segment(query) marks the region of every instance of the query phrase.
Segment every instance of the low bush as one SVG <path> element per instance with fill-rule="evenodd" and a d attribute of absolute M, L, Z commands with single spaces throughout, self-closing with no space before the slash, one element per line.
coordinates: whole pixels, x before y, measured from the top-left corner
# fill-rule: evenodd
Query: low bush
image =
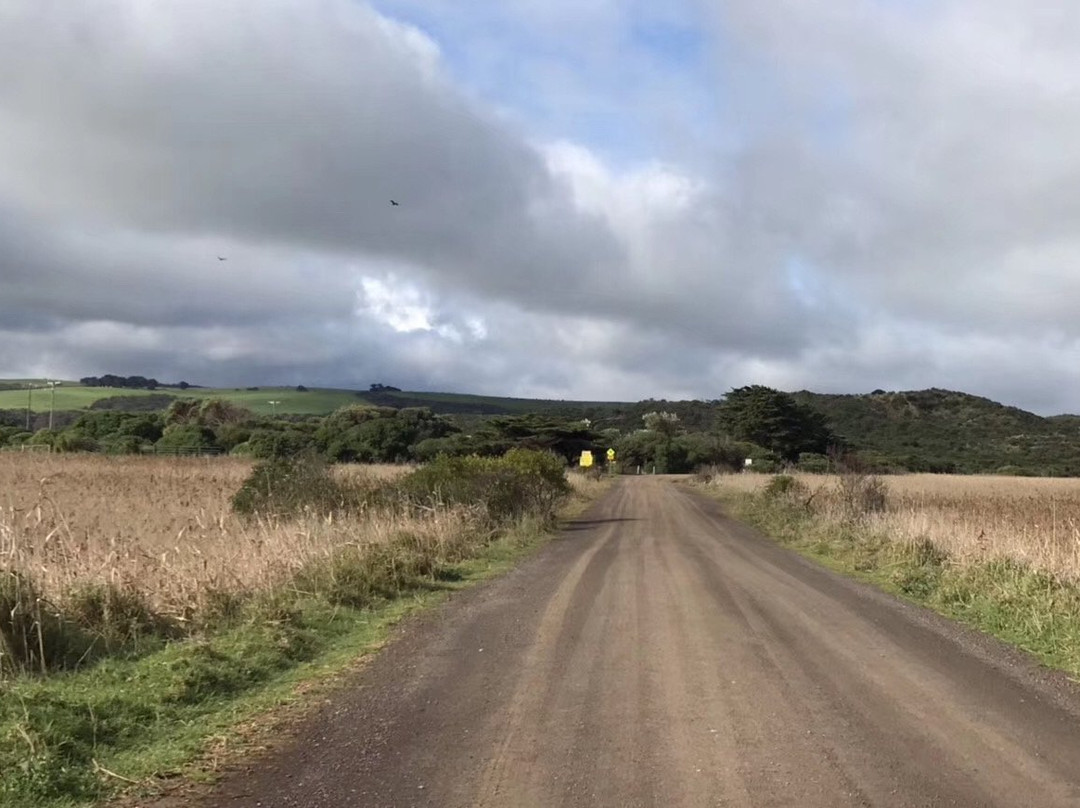
<path fill-rule="evenodd" d="M 859 473 L 847 473 L 839 476 L 837 483 L 837 498 L 845 517 L 851 520 L 857 520 L 886 511 L 888 502 L 888 488 L 882 479 L 876 476 Z"/>
<path fill-rule="evenodd" d="M 445 505 L 475 507 L 489 523 L 508 523 L 530 514 L 544 520 L 553 519 L 558 505 L 571 493 L 562 460 L 550 452 L 515 449 L 498 458 L 441 456 L 399 480 L 393 487 L 397 495 L 412 508 L 430 509 Z"/>
<path fill-rule="evenodd" d="M 809 473 L 828 473 L 832 467 L 828 456 L 823 454 L 815 453 L 801 453 L 798 458 L 797 466 L 800 472 Z"/>
<path fill-rule="evenodd" d="M 316 454 L 308 453 L 295 458 L 274 458 L 258 463 L 232 499 L 233 510 L 243 515 L 279 518 L 305 515 L 327 515 L 352 511 L 359 507 L 360 499 L 356 490 L 341 483 L 333 478 L 326 463 Z"/>
<path fill-rule="evenodd" d="M 807 491 L 807 487 L 802 483 L 790 475 L 775 475 L 764 488 L 764 493 L 767 497 L 774 498 L 782 497 L 795 498 L 806 495 Z"/>

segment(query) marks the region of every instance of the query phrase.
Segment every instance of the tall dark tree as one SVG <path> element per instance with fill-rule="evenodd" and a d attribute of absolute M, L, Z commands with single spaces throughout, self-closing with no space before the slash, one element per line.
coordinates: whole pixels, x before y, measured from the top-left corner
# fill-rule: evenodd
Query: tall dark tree
<path fill-rule="evenodd" d="M 804 452 L 824 454 L 835 442 L 824 415 L 799 403 L 789 394 L 760 385 L 754 385 L 734 389 L 725 396 L 720 409 L 719 424 L 733 438 L 750 442 L 775 452 L 787 461 L 794 462 Z"/>
<path fill-rule="evenodd" d="M 487 422 L 482 437 L 487 439 L 489 447 L 500 453 L 511 448 L 520 448 L 549 451 L 559 455 L 569 461 L 576 459 L 582 451 L 595 449 L 598 436 L 589 424 L 580 419 L 570 419 L 533 414 L 529 415 L 496 417 Z"/>

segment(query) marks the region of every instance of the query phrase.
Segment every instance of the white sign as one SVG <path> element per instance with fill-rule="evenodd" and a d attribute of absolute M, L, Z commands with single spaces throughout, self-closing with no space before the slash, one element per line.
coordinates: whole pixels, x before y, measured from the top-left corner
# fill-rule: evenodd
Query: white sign
<path fill-rule="evenodd" d="M 743 464 L 747 467 L 752 466 L 753 462 L 751 458 L 746 458 Z"/>

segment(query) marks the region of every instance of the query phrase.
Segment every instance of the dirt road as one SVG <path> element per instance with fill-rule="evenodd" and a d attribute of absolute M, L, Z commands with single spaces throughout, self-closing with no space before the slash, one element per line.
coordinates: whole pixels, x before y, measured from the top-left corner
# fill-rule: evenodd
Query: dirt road
<path fill-rule="evenodd" d="M 796 806 L 803 808 L 855 806 L 1080 806 L 1080 689 L 991 641 L 818 568 L 722 516 L 716 506 L 664 480 L 636 478 L 625 480 L 551 545 L 507 577 L 459 596 L 443 610 L 413 624 L 360 675 L 356 687 L 302 729 L 300 737 L 252 768 L 229 777 L 204 805 L 281 807 L 410 806 Z"/>

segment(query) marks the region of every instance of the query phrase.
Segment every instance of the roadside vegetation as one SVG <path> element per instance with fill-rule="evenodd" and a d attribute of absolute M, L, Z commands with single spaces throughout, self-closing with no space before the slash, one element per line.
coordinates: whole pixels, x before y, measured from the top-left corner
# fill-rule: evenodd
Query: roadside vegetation
<path fill-rule="evenodd" d="M 915 475 L 884 477 L 852 472 L 839 475 L 701 475 L 698 484 L 725 503 L 733 514 L 801 553 L 1017 645 L 1049 665 L 1080 675 L 1080 485 L 1071 480 Z"/>
<path fill-rule="evenodd" d="M 578 490 L 593 497 L 601 484 L 574 474 L 568 482 L 564 461 L 550 453 L 516 449 L 498 458 L 438 458 L 422 468 L 330 466 L 316 453 L 257 462 L 236 458 L 157 458 L 0 454 L 0 806 L 52 806 L 91 803 L 124 788 L 153 786 L 155 779 L 175 775 L 240 721 L 293 697 L 299 684 L 342 669 L 379 642 L 389 624 L 405 612 L 503 566 L 539 539 Z"/>

